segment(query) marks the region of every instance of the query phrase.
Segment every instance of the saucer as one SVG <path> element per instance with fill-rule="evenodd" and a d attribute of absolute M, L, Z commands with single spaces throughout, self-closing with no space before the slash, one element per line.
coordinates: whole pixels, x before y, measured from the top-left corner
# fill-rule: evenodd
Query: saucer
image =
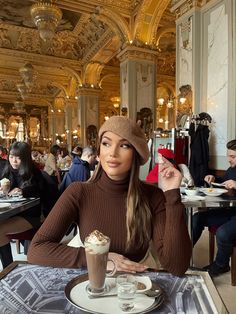
<path fill-rule="evenodd" d="M 22 197 L 21 198 L 17 197 L 18 198 L 12 197 L 5 198 L 4 196 L 4 198 L 0 198 L 0 203 L 4 203 L 6 202 L 10 203 L 17 202 L 21 202 L 26 200 L 26 198 Z"/>
<path fill-rule="evenodd" d="M 0 211 L 7 209 L 12 205 L 9 203 L 5 203 L 7 202 L 3 203 L 0 203 Z"/>
<path fill-rule="evenodd" d="M 117 294 L 113 294 L 116 287 L 112 284 L 117 281 L 115 277 L 110 277 L 106 279 L 106 283 L 110 285 L 111 289 L 108 293 L 108 295 L 111 294 L 111 296 L 105 298 L 101 297 L 96 298 L 92 298 L 88 294 L 86 290 L 86 286 L 88 285 L 88 275 L 84 274 L 73 279 L 65 286 L 65 294 L 68 301 L 77 308 L 81 310 L 86 313 L 107 314 L 125 314 L 119 307 Z M 155 309 L 159 308 L 163 303 L 165 299 L 163 295 L 159 298 L 149 297 L 143 293 L 137 293 L 135 299 L 135 306 L 131 313 L 133 314 L 146 313 L 150 312 Z"/>

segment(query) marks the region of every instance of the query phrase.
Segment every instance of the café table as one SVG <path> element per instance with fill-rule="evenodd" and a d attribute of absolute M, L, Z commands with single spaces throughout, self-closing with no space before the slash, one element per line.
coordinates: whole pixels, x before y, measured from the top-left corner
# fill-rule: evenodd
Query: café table
<path fill-rule="evenodd" d="M 182 194 L 182 203 L 184 204 L 186 211 L 188 229 L 191 240 L 192 240 L 192 222 L 193 216 L 196 212 L 200 212 L 212 210 L 236 210 L 236 195 L 234 194 L 232 195 L 229 193 L 224 194 L 220 196 L 206 196 L 202 193 L 199 193 L 199 195 L 191 197 L 185 196 L 187 195 Z M 194 264 L 193 258 L 192 256 L 191 262 L 191 266 L 195 265 Z"/>
<path fill-rule="evenodd" d="M 68 300 L 64 291 L 65 287 L 77 276 L 82 276 L 88 272 L 85 268 L 74 269 L 46 267 L 29 264 L 26 262 L 13 262 L 0 273 L 0 313 L 5 313 L 12 314 L 19 313 L 23 314 L 32 313 L 50 314 L 55 313 L 80 314 L 84 313 L 76 306 Z M 198 314 L 196 313 L 221 314 L 228 313 L 228 312 L 213 283 L 208 273 L 206 272 L 188 271 L 185 276 L 180 278 L 163 271 L 153 271 L 142 273 L 150 277 L 151 281 L 157 283 L 164 292 L 164 301 L 161 307 L 150 312 L 154 314 L 160 313 L 164 314 L 175 313 Z M 107 298 L 103 298 L 106 305 L 107 303 Z"/>
<path fill-rule="evenodd" d="M 11 200 L 7 199 L 5 201 L 7 204 L 8 202 L 10 203 L 10 207 L 9 208 L 1 209 L 0 212 L 0 221 L 3 221 L 7 219 L 31 208 L 39 204 L 40 204 L 40 198 L 27 198 L 21 201 L 18 200 L 15 202 Z M 1 200 L 3 200 L 2 198 Z"/>
<path fill-rule="evenodd" d="M 186 210 L 188 229 L 192 240 L 192 218 L 194 214 L 194 213 L 199 212 L 206 211 L 214 209 L 214 210 L 221 209 L 221 211 L 224 207 L 226 210 L 236 210 L 236 195 L 224 194 L 221 196 L 206 196 L 205 197 L 203 193 L 197 195 L 201 197 L 201 199 L 194 196 L 192 197 L 186 197 L 188 196 L 182 194 L 182 202 L 184 205 Z"/>

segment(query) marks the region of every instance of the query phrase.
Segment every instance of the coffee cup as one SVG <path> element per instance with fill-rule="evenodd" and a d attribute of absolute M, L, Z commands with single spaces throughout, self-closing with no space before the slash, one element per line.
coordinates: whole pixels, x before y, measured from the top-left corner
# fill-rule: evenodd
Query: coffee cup
<path fill-rule="evenodd" d="M 116 271 L 116 267 L 114 261 L 111 260 L 114 265 L 112 272 L 107 272 L 107 265 L 109 249 L 110 245 L 110 241 L 109 237 L 103 235 L 103 234 L 96 230 L 87 237 L 86 238 L 84 244 L 87 264 L 89 283 L 87 287 L 87 292 L 90 294 L 103 294 L 109 290 L 109 286 L 106 285 L 105 282 L 106 277 L 112 276 Z"/>

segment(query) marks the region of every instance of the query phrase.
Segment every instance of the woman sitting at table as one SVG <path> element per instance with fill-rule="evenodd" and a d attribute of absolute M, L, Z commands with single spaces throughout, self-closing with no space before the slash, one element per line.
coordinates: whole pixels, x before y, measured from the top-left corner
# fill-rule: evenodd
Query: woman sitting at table
<path fill-rule="evenodd" d="M 76 222 L 79 227 L 81 238 L 83 242 L 86 236 L 96 229 L 111 238 L 109 258 L 113 260 L 118 271 L 135 272 L 142 272 L 148 268 L 147 259 L 151 242 L 159 261 L 164 269 L 176 275 L 183 275 L 189 266 L 191 254 L 191 244 L 184 216 L 184 207 L 182 203 L 179 188 L 182 176 L 178 170 L 168 161 L 160 156 L 161 162 L 159 180 L 163 190 L 153 185 L 143 182 L 139 178 L 139 167 L 148 161 L 149 151 L 145 136 L 141 128 L 133 121 L 123 116 L 113 116 L 102 125 L 99 132 L 100 145 L 98 154 L 100 161 L 90 180 L 86 182 L 74 182 L 66 189 L 32 240 L 28 253 L 28 262 L 36 264 L 57 267 L 66 267 L 73 268 L 86 266 L 85 252 L 83 247 L 72 247 L 60 242 L 72 222 Z M 109 261 L 108 270 L 112 267 Z"/>
<path fill-rule="evenodd" d="M 10 181 L 9 194 L 8 192 L 9 197 L 16 195 L 22 194 L 23 197 L 40 197 L 44 187 L 44 180 L 41 172 L 34 164 L 31 157 L 31 148 L 26 142 L 14 142 L 12 146 L 10 147 L 8 159 L 1 175 L 1 179 L 5 178 Z M 4 268 L 13 261 L 10 244 L 10 240 L 7 236 L 8 233 L 14 233 L 26 231 L 33 228 L 38 228 L 41 224 L 40 220 L 41 212 L 41 206 L 40 204 L 4 221 L 0 221 L 0 257 L 3 267 Z"/>

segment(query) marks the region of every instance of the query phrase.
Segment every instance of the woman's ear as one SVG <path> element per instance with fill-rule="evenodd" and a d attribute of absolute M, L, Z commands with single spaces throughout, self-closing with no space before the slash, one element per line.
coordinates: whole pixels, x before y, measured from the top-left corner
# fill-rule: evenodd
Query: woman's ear
<path fill-rule="evenodd" d="M 142 121 L 141 120 L 137 120 L 137 122 L 136 122 L 139 127 L 141 127 Z"/>

